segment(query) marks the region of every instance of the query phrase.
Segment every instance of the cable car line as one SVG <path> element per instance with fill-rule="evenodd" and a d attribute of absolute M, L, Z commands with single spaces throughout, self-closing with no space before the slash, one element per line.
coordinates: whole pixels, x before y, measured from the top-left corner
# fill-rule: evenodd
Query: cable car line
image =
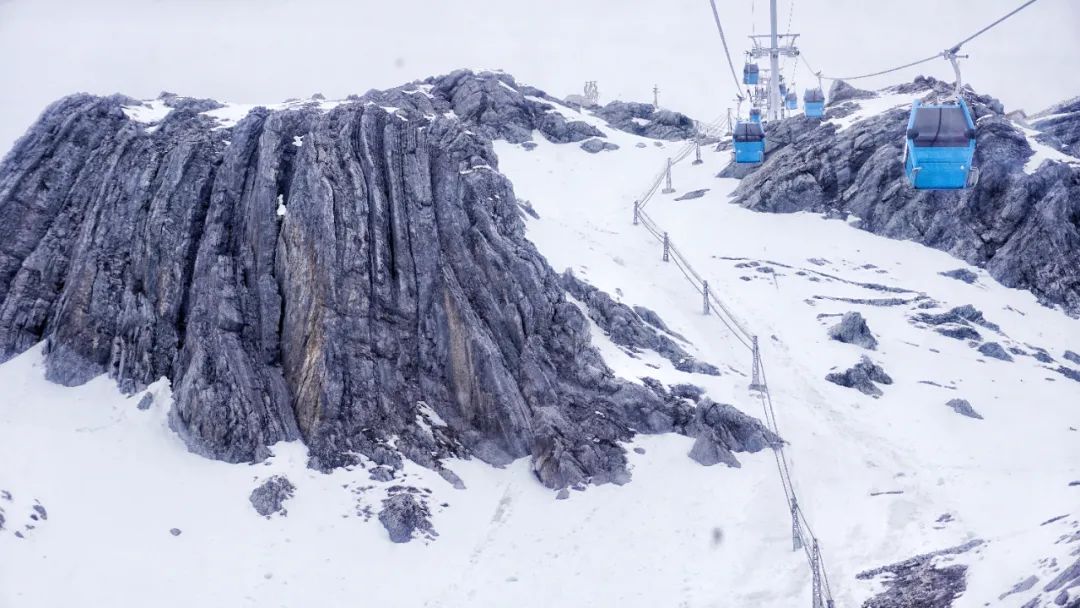
<path fill-rule="evenodd" d="M 714 0 L 709 0 L 716 25 L 719 33 L 730 70 L 733 79 L 736 84 L 737 97 L 741 103 L 743 99 L 741 92 L 741 84 L 737 76 L 723 30 L 717 8 Z"/>
<path fill-rule="evenodd" d="M 951 55 L 955 56 L 962 46 L 975 39 L 1037 1 L 1038 0 L 1028 0 L 1007 14 L 945 50 L 923 59 L 889 69 L 867 74 L 845 77 L 839 77 L 827 76 L 817 72 L 818 77 L 829 80 L 856 80 L 885 74 L 915 66 L 942 57 L 947 58 Z"/>

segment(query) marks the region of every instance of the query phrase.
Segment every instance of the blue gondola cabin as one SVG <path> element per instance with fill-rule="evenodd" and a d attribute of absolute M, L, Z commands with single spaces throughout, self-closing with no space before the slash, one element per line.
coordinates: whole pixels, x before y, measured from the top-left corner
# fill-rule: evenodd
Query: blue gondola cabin
<path fill-rule="evenodd" d="M 907 128 L 905 152 L 905 171 L 910 184 L 917 189 L 962 189 L 968 187 L 977 175 L 971 169 L 976 145 L 975 128 L 968 106 L 964 101 L 934 105 L 924 104 L 917 100 L 913 104 Z"/>
<path fill-rule="evenodd" d="M 804 93 L 804 112 L 807 117 L 818 118 L 824 116 L 824 108 L 825 98 L 820 88 L 814 89 L 807 89 Z"/>
<path fill-rule="evenodd" d="M 798 106 L 797 99 L 797 95 L 795 91 L 791 91 L 786 94 L 785 100 L 785 105 L 786 109 L 791 110 L 796 110 Z"/>
<path fill-rule="evenodd" d="M 744 65 L 743 83 L 747 85 L 757 85 L 759 82 L 759 67 L 754 63 L 748 63 Z"/>
<path fill-rule="evenodd" d="M 735 162 L 739 164 L 755 164 L 763 162 L 765 153 L 765 132 L 760 122 L 748 121 L 741 121 L 736 124 L 733 134 L 733 143 Z"/>
<path fill-rule="evenodd" d="M 761 113 L 760 110 L 755 108 L 750 110 L 749 115 L 750 121 L 760 124 L 762 121 Z"/>

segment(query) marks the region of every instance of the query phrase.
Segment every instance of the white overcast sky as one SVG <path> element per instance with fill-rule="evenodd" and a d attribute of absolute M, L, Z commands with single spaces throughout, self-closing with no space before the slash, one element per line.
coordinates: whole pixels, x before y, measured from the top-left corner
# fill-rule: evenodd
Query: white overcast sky
<path fill-rule="evenodd" d="M 558 96 L 579 91 L 585 79 L 598 79 L 602 100 L 614 98 L 648 100 L 654 83 L 660 85 L 661 104 L 705 120 L 724 113 L 734 92 L 706 0 L 190 0 L 0 0 L 0 153 L 6 152 L 49 102 L 71 92 L 122 93 L 141 98 L 155 97 L 161 91 L 241 102 L 267 103 L 321 92 L 332 98 L 394 85 L 461 67 L 501 68 Z M 817 69 L 840 76 L 879 70 L 926 56 L 955 43 L 1021 3 L 1016 0 L 779 0 L 780 30 L 799 32 L 803 54 Z M 1008 107 L 1033 111 L 1080 94 L 1080 0 L 1041 0 L 964 48 L 972 57 L 963 63 L 965 81 L 1002 99 Z M 748 46 L 747 34 L 766 31 L 768 0 L 717 0 L 725 30 L 737 54 Z M 952 79 L 948 64 L 942 60 L 873 81 L 859 81 L 860 87 L 911 80 L 919 71 Z M 801 66 L 795 79 L 800 89 L 811 81 Z"/>

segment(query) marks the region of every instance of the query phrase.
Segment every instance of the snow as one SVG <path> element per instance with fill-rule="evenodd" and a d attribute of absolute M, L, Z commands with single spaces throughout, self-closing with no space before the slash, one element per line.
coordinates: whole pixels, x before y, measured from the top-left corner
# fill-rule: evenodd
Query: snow
<path fill-rule="evenodd" d="M 303 143 L 304 136 L 294 136 L 293 143 L 294 146 L 298 147 L 302 147 Z"/>
<path fill-rule="evenodd" d="M 279 194 L 277 198 L 277 202 L 276 213 L 278 217 L 282 217 L 286 215 L 287 210 L 284 201 L 284 194 Z"/>
<path fill-rule="evenodd" d="M 1026 162 L 1024 168 L 1025 173 L 1032 174 L 1046 161 L 1060 162 L 1076 166 L 1080 166 L 1080 159 L 1064 153 L 1051 146 L 1039 142 L 1035 137 L 1040 133 L 1035 130 L 1018 125 L 1013 125 L 1024 134 L 1028 144 L 1034 153 Z"/>
<path fill-rule="evenodd" d="M 650 120 L 636 117 L 632 117 L 631 120 L 634 123 L 640 126 L 647 126 L 652 123 Z"/>
<path fill-rule="evenodd" d="M 833 124 L 837 126 L 838 131 L 843 131 L 863 120 L 880 114 L 892 109 L 904 106 L 909 106 L 916 97 L 911 94 L 879 93 L 875 97 L 867 99 L 860 99 L 844 103 L 855 103 L 858 109 L 854 112 L 841 118 L 830 119 L 822 124 Z"/>
<path fill-rule="evenodd" d="M 143 101 L 140 105 L 122 106 L 122 110 L 129 119 L 146 125 L 154 125 L 164 119 L 173 109 L 165 104 L 164 100 L 159 99 Z"/>
<path fill-rule="evenodd" d="M 14 495 L 0 502 L 8 521 L 0 536 L 0 606 L 285 606 L 365 603 L 390 606 L 751 606 L 765 608 L 809 605 L 810 578 L 803 554 L 791 552 L 789 513 L 771 453 L 738 454 L 742 468 L 702 467 L 686 457 L 692 441 L 677 435 L 639 436 L 627 449 L 634 479 L 624 486 L 595 486 L 561 501 L 535 481 L 526 458 L 500 470 L 474 460 L 447 462 L 468 488 L 456 491 L 436 473 L 410 464 L 394 482 L 372 482 L 364 466 L 323 474 L 307 469 L 305 448 L 298 443 L 277 444 L 272 459 L 257 465 L 221 463 L 191 454 L 167 425 L 171 391 L 165 379 L 149 388 L 155 399 L 147 411 L 136 409 L 142 395 L 123 396 L 105 376 L 73 389 L 45 382 L 41 345 L 0 366 L 0 488 Z M 955 258 L 910 242 L 889 240 L 813 214 L 760 215 L 728 203 L 736 181 L 714 178 L 731 156 L 703 147 L 704 164 L 677 163 L 673 171 L 675 195 L 658 194 L 645 208 L 741 321 L 760 336 L 778 419 L 801 503 L 820 539 L 838 606 L 858 606 L 882 584 L 854 579 L 858 572 L 978 538 L 988 541 L 979 551 L 955 557 L 969 566 L 969 588 L 955 607 L 1021 606 L 1035 591 L 997 598 L 1031 573 L 1046 579 L 1048 559 L 1067 566 L 1074 545 L 1056 542 L 1080 515 L 1080 489 L 1067 485 L 1080 477 L 1080 385 L 1022 355 L 1011 364 L 984 357 L 968 345 L 911 324 L 912 305 L 879 307 L 828 299 L 928 296 L 948 307 L 971 303 L 1002 328 L 1003 336 L 979 327 L 987 341 L 1045 347 L 1055 359 L 1080 344 L 1080 322 L 1037 302 L 1029 292 L 1002 287 L 980 270 L 976 285 L 941 277 L 938 272 L 966 266 Z M 619 151 L 591 156 L 574 144 L 545 144 L 531 151 L 496 141 L 499 167 L 540 215 L 526 220 L 528 236 L 558 272 L 566 268 L 627 304 L 647 306 L 689 341 L 686 350 L 723 370 L 718 378 L 680 372 L 653 352 L 628 354 L 591 323 L 594 342 L 615 373 L 637 382 L 642 376 L 701 385 L 712 398 L 761 417 L 760 409 L 748 396 L 749 355 L 716 319 L 701 314 L 701 301 L 647 233 L 630 222 L 632 205 L 675 149 L 610 128 L 594 116 L 543 99 L 566 117 L 602 127 Z M 357 511 L 378 509 L 390 486 L 402 483 L 428 489 L 437 539 L 393 545 L 375 517 L 367 521 Z M 827 383 L 824 374 L 850 366 L 865 352 L 895 379 L 879 400 Z M 286 516 L 259 517 L 247 500 L 252 488 L 276 473 L 297 485 Z M 873 353 L 827 339 L 826 329 L 848 310 L 861 311 L 881 344 Z M 944 405 L 952 397 L 967 398 L 985 419 L 965 419 Z M 253 106 L 230 106 L 211 115 L 234 124 Z M 48 521 L 30 520 L 35 498 L 48 510 Z M 703 198 L 675 202 L 679 193 L 708 187 Z M 445 424 L 428 406 L 420 406 L 426 424 Z M 872 282 L 905 290 L 887 294 L 864 286 Z M 879 110 L 908 102 L 870 100 Z"/>
<path fill-rule="evenodd" d="M 263 107 L 271 111 L 278 111 L 308 107 L 312 107 L 322 112 L 329 111 L 346 102 L 345 100 L 320 100 L 312 98 L 298 99 L 275 104 L 254 104 L 223 102 L 223 107 L 201 113 L 218 121 L 217 129 L 230 128 L 234 126 L 256 108 Z"/>
<path fill-rule="evenodd" d="M 1080 476 L 1079 412 L 1080 386 L 1026 356 L 1010 364 L 985 357 L 964 343 L 911 324 L 912 306 L 882 307 L 847 303 L 823 298 L 912 298 L 924 292 L 947 308 L 973 303 L 1008 336 L 979 328 L 988 342 L 1046 347 L 1057 360 L 1070 344 L 1080 344 L 1080 322 L 1039 304 L 1029 292 L 1002 287 L 977 268 L 980 284 L 969 285 L 936 274 L 966 265 L 944 253 L 909 242 L 889 240 L 813 214 L 763 215 L 727 203 L 736 181 L 713 177 L 731 157 L 703 148 L 704 165 L 677 164 L 674 174 L 676 194 L 658 195 L 645 208 L 728 305 L 761 337 L 778 415 L 801 502 L 821 542 L 838 605 L 858 606 L 881 586 L 853 578 L 858 572 L 978 538 L 988 541 L 979 551 L 955 557 L 957 563 L 971 563 L 969 591 L 955 604 L 959 608 L 991 604 L 1014 583 L 1041 569 L 1040 560 L 1054 557 L 1064 566 L 1074 559 L 1055 539 L 1079 516 L 1077 492 L 1067 484 Z M 517 195 L 530 201 L 541 218 L 528 220 L 528 235 L 557 271 L 567 268 L 624 301 L 655 309 L 674 330 L 693 340 L 697 356 L 715 364 L 749 373 L 749 357 L 716 320 L 700 315 L 700 299 L 677 270 L 661 260 L 659 243 L 630 222 L 632 205 L 668 156 L 664 150 L 626 145 L 633 136 L 611 133 L 620 151 L 585 161 L 584 155 L 557 145 L 529 152 L 497 142 L 501 170 L 512 179 Z M 789 606 L 810 604 L 804 565 L 787 574 L 727 579 L 722 572 L 732 564 L 718 564 L 714 571 L 729 591 L 715 605 Z M 721 503 L 714 506 L 715 516 L 741 531 L 757 530 L 758 543 L 739 548 L 766 573 L 790 556 L 787 517 L 745 513 Z M 758 413 L 745 394 L 746 377 L 693 378 L 640 361 L 618 359 L 606 348 L 604 357 L 619 373 L 653 376 L 667 382 L 690 380 L 708 389 L 713 398 Z M 827 372 L 848 368 L 866 352 L 896 380 L 879 400 L 822 381 Z M 873 353 L 827 339 L 826 331 L 841 312 L 861 311 L 882 344 Z M 985 419 L 978 422 L 955 414 L 944 403 L 953 397 L 967 398 Z M 765 501 L 785 503 L 775 471 L 766 469 Z M 728 258 L 744 258 L 773 266 L 775 273 L 759 273 Z M 791 584 L 788 598 L 763 597 L 779 579 Z M 880 293 L 855 283 L 880 283 L 910 290 L 902 293 Z M 703 187 L 711 190 L 701 199 L 674 202 L 674 196 Z M 1038 524 L 1066 512 L 1072 518 L 1049 529 Z M 880 111 L 906 103 L 895 98 L 873 104 Z M 957 387 L 954 391 L 921 383 L 925 380 Z M 1032 594 L 1010 596 L 1018 607 Z M 739 499 L 736 483 L 725 502 Z M 828 260 L 822 267 L 808 262 L 811 257 Z M 659 572 L 654 578 L 661 587 L 667 582 Z M 954 521 L 936 522 L 946 512 Z M 627 175 L 647 176 L 639 184 Z M 869 495 L 884 490 L 903 494 Z"/>

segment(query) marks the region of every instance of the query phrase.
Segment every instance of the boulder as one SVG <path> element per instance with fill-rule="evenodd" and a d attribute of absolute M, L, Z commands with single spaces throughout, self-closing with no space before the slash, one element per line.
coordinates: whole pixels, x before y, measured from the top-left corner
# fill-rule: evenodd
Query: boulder
<path fill-rule="evenodd" d="M 287 515 L 287 511 L 284 507 L 284 502 L 292 497 L 295 492 L 295 486 L 285 476 L 277 475 L 266 480 L 252 491 L 249 497 L 251 504 L 259 514 L 265 517 L 269 517 L 274 514 Z"/>
<path fill-rule="evenodd" d="M 378 515 L 379 520 L 387 531 L 392 542 L 399 543 L 405 543 L 411 540 L 416 532 L 431 532 L 433 528 L 430 522 L 430 511 L 409 492 L 400 492 L 389 497 L 382 502 L 383 506 Z"/>
<path fill-rule="evenodd" d="M 826 380 L 843 387 L 854 388 L 865 394 L 875 397 L 881 396 L 883 394 L 877 384 L 891 385 L 893 381 L 879 364 L 874 363 L 864 355 L 858 363 L 843 372 L 837 373 L 831 373 L 826 376 Z"/>
<path fill-rule="evenodd" d="M 977 413 L 967 400 L 957 398 L 949 400 L 949 401 L 945 404 L 957 413 L 970 418 L 979 419 L 984 419 L 981 415 Z"/>
<path fill-rule="evenodd" d="M 1012 362 L 1013 360 L 1012 356 L 999 344 L 995 342 L 985 342 L 978 347 L 978 351 L 982 354 L 986 356 L 1004 361 Z"/>
<path fill-rule="evenodd" d="M 871 350 L 875 350 L 878 342 L 871 332 L 865 320 L 859 312 L 848 312 L 843 315 L 840 323 L 830 328 L 829 335 L 831 339 L 845 343 L 852 344 Z"/>

